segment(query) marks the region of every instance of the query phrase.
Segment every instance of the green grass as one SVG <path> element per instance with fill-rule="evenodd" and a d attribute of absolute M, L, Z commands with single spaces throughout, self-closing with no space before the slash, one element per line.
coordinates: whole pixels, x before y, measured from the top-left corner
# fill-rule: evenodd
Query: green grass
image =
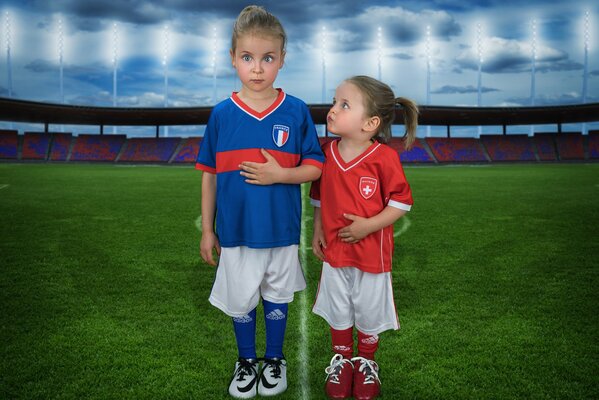
<path fill-rule="evenodd" d="M 230 319 L 207 302 L 215 271 L 199 259 L 199 233 L 195 225 L 200 209 L 200 173 L 190 168 L 139 166 L 40 164 L 0 164 L 0 398 L 121 399 L 225 399 L 236 350 Z M 393 271 L 396 301 L 402 330 L 382 333 L 379 354 L 384 399 L 599 399 L 599 223 L 599 164 L 518 165 L 405 168 L 415 198 L 409 229 L 399 237 Z M 315 294 L 320 265 L 310 253 L 306 267 L 308 287 L 292 304 L 285 350 L 289 363 L 290 388 L 280 399 L 323 398 L 324 369 L 331 357 L 327 324 L 309 311 Z M 303 371 L 301 343 L 307 343 L 308 371 Z M 264 349 L 263 328 L 259 323 L 258 347 Z M 299 330 L 301 314 L 308 324 L 305 336 Z"/>

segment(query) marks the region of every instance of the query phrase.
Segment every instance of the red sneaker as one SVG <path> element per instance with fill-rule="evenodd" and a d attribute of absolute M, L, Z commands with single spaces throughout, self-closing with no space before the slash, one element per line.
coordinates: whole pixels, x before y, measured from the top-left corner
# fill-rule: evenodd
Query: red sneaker
<path fill-rule="evenodd" d="M 327 374 L 325 389 L 327 396 L 332 399 L 343 399 L 350 398 L 352 394 L 353 365 L 351 361 L 345 358 L 340 354 L 336 354 L 331 360 L 330 365 L 324 370 Z"/>
<path fill-rule="evenodd" d="M 380 381 L 378 375 L 379 368 L 376 362 L 362 357 L 355 357 L 350 360 L 354 362 L 353 395 L 356 400 L 366 400 L 375 399 L 380 393 Z"/>

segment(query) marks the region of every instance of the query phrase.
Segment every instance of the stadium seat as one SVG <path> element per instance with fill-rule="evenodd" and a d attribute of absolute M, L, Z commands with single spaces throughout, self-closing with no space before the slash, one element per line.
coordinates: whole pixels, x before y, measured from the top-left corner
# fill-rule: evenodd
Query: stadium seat
<path fill-rule="evenodd" d="M 387 144 L 394 149 L 400 154 L 400 158 L 402 163 L 434 163 L 435 161 L 429 154 L 426 149 L 424 144 L 420 139 L 416 139 L 413 144 L 412 148 L 408 151 L 404 150 L 403 140 L 402 138 L 398 138 L 392 137 Z"/>
<path fill-rule="evenodd" d="M 18 153 L 18 132 L 15 130 L 0 130 L 0 159 L 17 159 Z"/>
<path fill-rule="evenodd" d="M 182 138 L 132 138 L 127 140 L 124 151 L 118 160 L 118 162 L 168 162 L 179 144 Z"/>
<path fill-rule="evenodd" d="M 429 146 L 435 157 L 439 162 L 483 162 L 488 161 L 478 140 L 473 138 L 436 138 L 428 137 L 424 139 Z"/>
<path fill-rule="evenodd" d="M 569 133 L 562 133 L 556 135 L 556 141 L 559 158 L 561 160 L 583 160 L 584 158 L 583 138 L 581 133 L 577 132 L 571 132 Z"/>
<path fill-rule="evenodd" d="M 75 138 L 75 142 L 70 159 L 70 161 L 103 161 L 110 162 L 115 161 L 126 139 L 126 135 L 108 135 L 82 134 Z"/>
<path fill-rule="evenodd" d="M 21 159 L 26 160 L 46 160 L 48 155 L 49 147 L 51 139 L 51 135 L 49 133 L 41 132 L 25 132 L 23 138 L 23 143 L 22 154 Z"/>
<path fill-rule="evenodd" d="M 72 133 L 52 133 L 52 137 L 50 154 L 48 159 L 51 161 L 67 161 L 72 140 Z"/>
<path fill-rule="evenodd" d="M 175 156 L 172 160 L 172 163 L 195 163 L 197 158 L 202 137 L 191 137 L 184 140 L 179 150 Z"/>
<path fill-rule="evenodd" d="M 599 130 L 595 130 L 593 131 L 589 131 L 588 140 L 588 146 L 589 158 L 594 159 L 599 159 Z"/>
<path fill-rule="evenodd" d="M 481 142 L 485 147 L 490 157 L 491 161 L 535 161 L 536 159 L 531 141 L 527 135 L 481 135 Z"/>
<path fill-rule="evenodd" d="M 538 156 L 540 161 L 553 161 L 557 160 L 557 156 L 554 137 L 556 135 L 552 133 L 535 133 L 533 138 L 533 142 L 536 148 Z"/>

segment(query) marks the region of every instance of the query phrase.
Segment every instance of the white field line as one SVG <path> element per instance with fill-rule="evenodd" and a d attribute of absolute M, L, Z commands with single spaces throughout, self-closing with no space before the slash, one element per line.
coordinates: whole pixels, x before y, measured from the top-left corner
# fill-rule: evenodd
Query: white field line
<path fill-rule="evenodd" d="M 10 184 L 0 184 L 0 190 L 4 189 L 10 186 L 8 185 Z"/>
<path fill-rule="evenodd" d="M 394 234 L 394 238 L 396 238 L 407 231 L 411 225 L 411 223 L 409 219 L 405 214 L 400 220 L 403 222 L 400 228 L 395 231 Z"/>
<path fill-rule="evenodd" d="M 306 289 L 299 294 L 299 307 L 300 311 L 299 320 L 300 337 L 299 350 L 299 367 L 300 375 L 299 380 L 301 383 L 301 399 L 308 399 L 310 395 L 310 387 L 308 375 L 308 331 L 307 326 L 308 312 L 308 306 L 307 302 L 308 290 Z M 307 197 L 307 184 L 302 184 L 301 188 L 302 196 L 302 216 L 301 227 L 300 250 L 300 260 L 307 280 L 309 268 L 308 267 L 308 256 L 307 221 L 308 219 L 306 215 L 307 209 L 305 205 Z"/>
<path fill-rule="evenodd" d="M 202 230 L 202 216 L 200 215 L 195 221 L 194 223 L 196 227 L 201 234 Z"/>

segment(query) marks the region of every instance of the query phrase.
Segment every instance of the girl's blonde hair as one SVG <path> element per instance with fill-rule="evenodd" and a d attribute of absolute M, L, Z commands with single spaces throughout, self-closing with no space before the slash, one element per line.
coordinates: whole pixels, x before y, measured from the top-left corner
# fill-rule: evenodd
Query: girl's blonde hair
<path fill-rule="evenodd" d="M 401 97 L 396 98 L 391 88 L 386 84 L 368 76 L 354 76 L 345 81 L 356 86 L 361 92 L 364 98 L 364 106 L 368 117 L 378 116 L 380 119 L 380 125 L 374 139 L 385 144 L 391 137 L 391 127 L 394 121 L 396 108 L 398 107 L 403 111 L 404 119 L 405 132 L 403 137 L 404 141 L 404 146 L 408 151 L 412 146 L 416 137 L 416 130 L 418 123 L 418 107 L 415 102 L 409 99 Z"/>
<path fill-rule="evenodd" d="M 284 28 L 278 19 L 260 6 L 251 5 L 246 7 L 241 11 L 236 20 L 233 29 L 231 49 L 234 53 L 236 49 L 237 39 L 243 35 L 250 34 L 255 34 L 271 36 L 281 40 L 281 51 L 285 50 L 287 38 Z"/>

